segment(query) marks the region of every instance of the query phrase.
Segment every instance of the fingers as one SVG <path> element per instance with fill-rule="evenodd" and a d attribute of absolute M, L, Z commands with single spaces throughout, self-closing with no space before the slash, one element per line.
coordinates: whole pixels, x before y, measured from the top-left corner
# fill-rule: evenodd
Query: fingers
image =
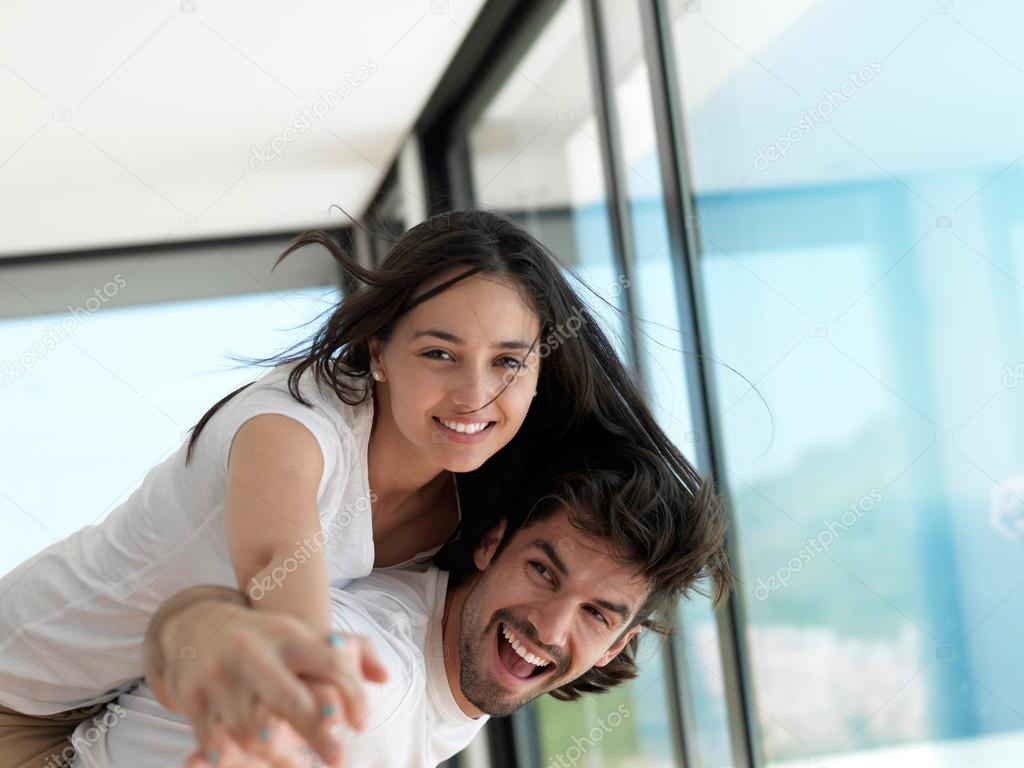
<path fill-rule="evenodd" d="M 368 638 L 361 636 L 354 638 L 361 643 L 362 655 L 362 671 L 365 678 L 373 682 L 382 683 L 386 682 L 388 678 L 388 672 L 386 668 L 379 659 L 375 650 Z"/>
<path fill-rule="evenodd" d="M 185 768 L 270 768 L 270 764 L 255 755 L 247 753 L 232 740 L 228 739 L 221 745 L 224 749 L 207 753 L 197 751 L 185 762 Z"/>
<path fill-rule="evenodd" d="M 260 743 L 259 747 L 253 749 L 254 753 L 265 759 L 272 768 L 307 768 L 311 763 L 310 756 L 312 751 L 305 740 L 286 723 L 282 721 L 276 721 L 266 740 Z M 336 765 L 341 765 L 341 755 L 340 750 L 336 756 Z"/>
<path fill-rule="evenodd" d="M 207 746 L 199 746 L 186 763 L 186 768 L 230 768 L 254 766 L 254 762 L 249 760 L 245 754 L 233 739 L 222 730 L 218 730 L 210 739 Z"/>
<path fill-rule="evenodd" d="M 322 701 L 317 698 L 306 682 L 296 677 L 275 659 L 257 655 L 252 658 L 249 670 L 249 677 L 257 687 L 259 695 L 267 708 L 275 715 L 291 723 L 298 735 L 326 761 L 331 764 L 340 764 L 340 744 L 331 732 L 331 725 L 336 722 L 336 714 L 341 708 L 336 693 L 334 698 L 324 697 Z"/>
<path fill-rule="evenodd" d="M 287 649 L 290 667 L 305 677 L 331 683 L 337 687 L 348 725 L 358 731 L 365 727 L 368 713 L 368 705 L 365 687 L 366 680 L 383 683 L 387 678 L 387 670 L 380 662 L 369 640 L 365 637 L 332 635 L 332 644 L 295 642 Z"/>
<path fill-rule="evenodd" d="M 315 763 L 310 760 L 313 752 L 303 739 L 284 721 L 273 718 L 270 724 L 260 732 L 256 740 L 240 741 L 236 744 L 228 743 L 224 752 L 218 756 L 218 761 L 215 766 L 204 754 L 194 753 L 185 768 L 306 768 Z"/>

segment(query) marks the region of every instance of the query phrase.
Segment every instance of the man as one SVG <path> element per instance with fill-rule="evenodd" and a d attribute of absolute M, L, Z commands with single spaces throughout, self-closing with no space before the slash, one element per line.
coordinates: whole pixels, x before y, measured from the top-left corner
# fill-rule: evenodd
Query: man
<path fill-rule="evenodd" d="M 362 730 L 344 739 L 345 760 L 352 766 L 434 766 L 464 748 L 489 716 L 505 716 L 545 692 L 566 700 L 607 689 L 635 676 L 636 639 L 642 627 L 659 628 L 652 618 L 689 591 L 701 577 L 710 577 L 718 600 L 727 592 L 731 578 L 725 556 L 721 515 L 710 493 L 699 492 L 686 510 L 650 501 L 659 462 L 647 460 L 617 468 L 564 473 L 522 493 L 522 499 L 542 499 L 485 532 L 451 574 L 433 567 L 425 572 L 386 569 L 332 593 L 332 618 L 335 630 L 369 637 L 388 672 L 387 683 L 368 686 L 369 703 Z M 81 725 L 77 732 L 78 764 L 90 768 L 181 764 L 194 750 L 195 740 L 187 720 L 163 708 L 146 686 L 119 699 L 107 727 Z M 152 675 L 150 681 L 167 704 L 177 705 L 164 680 Z M 175 646 L 182 638 L 149 637 L 147 641 Z M 191 663 L 180 655 L 167 659 L 169 676 L 175 665 Z M 220 603 L 224 622 L 238 607 Z"/>

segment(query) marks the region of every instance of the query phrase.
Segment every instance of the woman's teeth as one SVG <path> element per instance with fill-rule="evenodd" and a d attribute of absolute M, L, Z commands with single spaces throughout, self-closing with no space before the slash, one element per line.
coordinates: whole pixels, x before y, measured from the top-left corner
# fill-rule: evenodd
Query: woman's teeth
<path fill-rule="evenodd" d="M 467 434 L 476 434 L 489 426 L 491 422 L 475 423 L 466 423 L 451 421 L 445 419 L 437 418 L 442 425 L 451 430 Z"/>
<path fill-rule="evenodd" d="M 520 657 L 537 667 L 546 667 L 550 662 L 535 655 L 526 650 L 506 626 L 502 625 L 502 633 L 505 638 Z"/>

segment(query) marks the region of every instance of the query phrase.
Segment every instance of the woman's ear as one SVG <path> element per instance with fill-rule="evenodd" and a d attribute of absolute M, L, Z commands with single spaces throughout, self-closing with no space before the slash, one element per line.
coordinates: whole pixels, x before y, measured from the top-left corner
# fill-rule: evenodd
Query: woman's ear
<path fill-rule="evenodd" d="M 473 553 L 474 562 L 479 571 L 484 571 L 490 565 L 503 538 L 507 526 L 507 522 L 504 518 L 482 536 Z"/>
<path fill-rule="evenodd" d="M 382 341 L 378 336 L 374 335 L 369 338 L 367 342 L 370 359 L 371 368 L 380 368 L 380 356 L 382 351 L 383 345 Z"/>

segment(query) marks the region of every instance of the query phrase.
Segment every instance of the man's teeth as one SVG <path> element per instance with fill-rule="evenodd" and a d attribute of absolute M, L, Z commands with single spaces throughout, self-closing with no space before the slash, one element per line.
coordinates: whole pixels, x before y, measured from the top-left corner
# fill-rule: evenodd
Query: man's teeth
<path fill-rule="evenodd" d="M 509 643 L 520 657 L 537 667 L 546 667 L 550 662 L 540 658 L 526 650 L 506 626 L 502 625 L 502 631 L 504 636 Z"/>
<path fill-rule="evenodd" d="M 476 423 L 466 423 L 451 421 L 439 418 L 440 423 L 451 430 L 468 434 L 475 434 L 486 428 L 490 422 Z"/>

